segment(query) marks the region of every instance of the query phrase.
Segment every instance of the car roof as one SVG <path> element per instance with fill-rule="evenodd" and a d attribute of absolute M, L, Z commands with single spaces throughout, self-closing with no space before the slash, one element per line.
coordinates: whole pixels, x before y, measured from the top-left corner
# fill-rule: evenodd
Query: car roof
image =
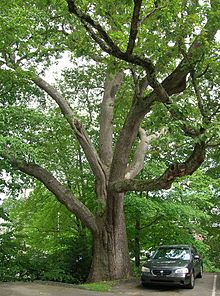
<path fill-rule="evenodd" d="M 175 245 L 162 245 L 157 248 L 192 248 L 191 245 L 181 244 L 177 244 Z"/>

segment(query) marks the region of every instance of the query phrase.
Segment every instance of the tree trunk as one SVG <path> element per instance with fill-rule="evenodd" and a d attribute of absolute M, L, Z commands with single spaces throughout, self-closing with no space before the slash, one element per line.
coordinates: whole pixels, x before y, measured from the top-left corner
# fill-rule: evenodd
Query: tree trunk
<path fill-rule="evenodd" d="M 93 281 L 113 280 L 118 279 L 127 278 L 131 276 L 131 271 L 126 230 L 123 208 L 123 203 L 124 195 L 120 194 L 111 194 L 107 197 L 110 201 L 107 205 L 105 216 L 97 218 L 98 232 L 93 235 L 93 259 L 88 281 Z"/>
<path fill-rule="evenodd" d="M 136 267 L 140 267 L 140 216 L 137 216 L 135 223 L 135 244 L 134 248 L 135 252 L 135 265 Z"/>

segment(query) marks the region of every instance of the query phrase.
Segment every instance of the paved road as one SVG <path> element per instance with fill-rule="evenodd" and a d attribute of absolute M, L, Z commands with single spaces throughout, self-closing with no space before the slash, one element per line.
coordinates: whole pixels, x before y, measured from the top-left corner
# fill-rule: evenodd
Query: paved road
<path fill-rule="evenodd" d="M 186 296 L 220 296 L 220 274 L 206 273 L 202 279 L 197 279 L 195 288 L 192 290 L 180 288 L 160 287 L 143 288 L 138 281 L 131 281 L 122 283 L 114 287 L 112 292 L 94 292 L 76 288 L 76 287 L 69 285 L 39 284 L 41 283 L 0 283 L 0 296 L 97 296 L 117 296 L 121 295 L 132 296 Z"/>

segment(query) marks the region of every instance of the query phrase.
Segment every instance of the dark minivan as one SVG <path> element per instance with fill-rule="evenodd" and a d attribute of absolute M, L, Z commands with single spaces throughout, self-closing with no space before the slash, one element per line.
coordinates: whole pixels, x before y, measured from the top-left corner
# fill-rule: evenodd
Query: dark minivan
<path fill-rule="evenodd" d="M 202 274 L 203 268 L 202 261 L 201 257 L 197 253 L 196 249 L 189 245 L 163 245 L 156 249 L 146 262 L 143 264 L 142 268 L 141 281 L 143 286 L 146 286 L 150 284 L 158 284 L 181 285 L 188 288 L 193 289 L 195 284 L 195 278 L 202 278 Z"/>

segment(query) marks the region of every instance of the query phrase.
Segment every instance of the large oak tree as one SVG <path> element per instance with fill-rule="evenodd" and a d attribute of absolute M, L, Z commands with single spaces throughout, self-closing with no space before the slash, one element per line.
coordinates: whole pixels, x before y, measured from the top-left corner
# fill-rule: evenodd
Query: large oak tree
<path fill-rule="evenodd" d="M 1 168 L 10 171 L 17 170 L 42 182 L 55 196 L 62 203 L 90 229 L 93 237 L 93 259 L 89 279 L 95 281 L 129 277 L 131 273 L 123 208 L 125 193 L 129 191 L 147 192 L 171 188 L 173 182 L 179 178 L 193 173 L 202 165 L 210 150 L 217 147 L 219 131 L 218 120 L 220 108 L 218 94 L 219 77 L 218 56 L 219 51 L 216 36 L 220 25 L 218 0 L 202 1 L 180 0 L 176 1 L 146 1 L 142 0 L 106 1 L 44 0 L 4 1 L 0 3 L 1 11 L 0 30 L 2 38 L 0 44 L 1 82 Z M 39 129 L 48 129 L 41 121 L 41 112 L 48 115 L 48 108 L 53 108 L 55 102 L 69 126 L 69 138 L 73 133 L 94 176 L 98 211 L 93 211 L 80 200 L 57 163 L 57 169 L 51 165 L 46 150 L 39 138 Z M 100 108 L 95 110 L 99 120 L 99 135 L 97 144 L 91 134 L 91 127 L 86 129 L 84 123 L 77 114 L 77 102 L 72 102 L 65 93 L 64 83 L 60 89 L 45 80 L 41 74 L 47 69 L 54 59 L 60 57 L 67 50 L 72 53 L 72 59 L 81 58 L 79 63 L 94 65 L 94 61 L 105 69 L 103 92 Z M 155 159 L 161 159 L 154 174 L 140 174 L 145 165 Z M 68 154 L 71 147 L 63 141 L 63 151 L 68 148 Z M 29 122 L 35 122 L 33 118 L 37 118 L 38 125 Z M 151 151 L 155 144 L 157 153 Z M 42 99 L 42 93 L 47 94 L 46 98 Z M 124 91 L 120 92 L 124 85 Z"/>

